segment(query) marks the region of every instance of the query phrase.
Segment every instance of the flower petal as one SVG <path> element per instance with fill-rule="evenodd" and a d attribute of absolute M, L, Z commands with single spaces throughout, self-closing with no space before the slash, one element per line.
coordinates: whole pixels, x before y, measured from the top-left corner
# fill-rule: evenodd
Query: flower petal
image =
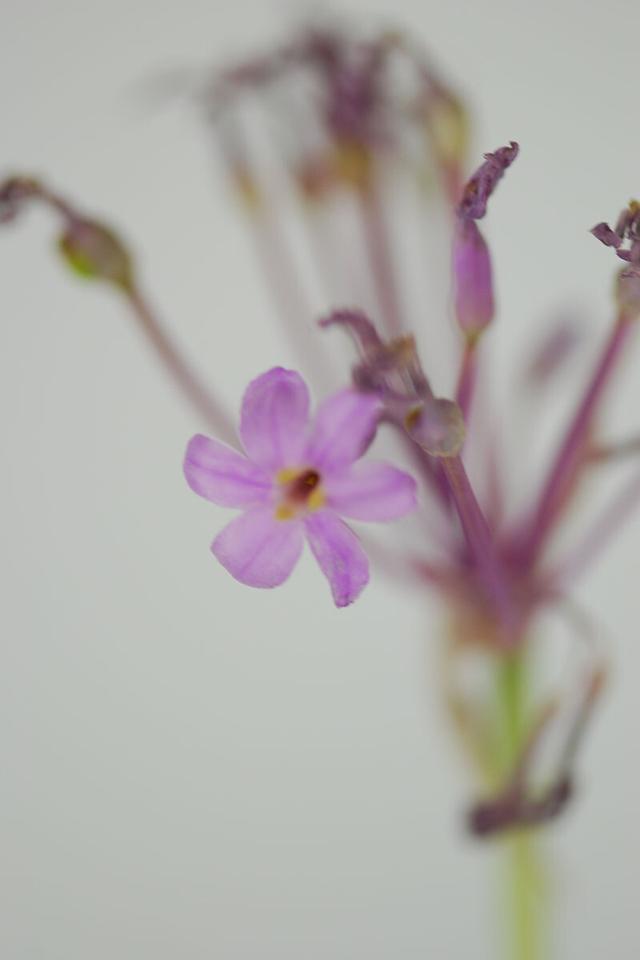
<path fill-rule="evenodd" d="M 329 510 L 323 510 L 306 517 L 304 522 L 308 541 L 311 549 L 323 572 L 329 581 L 336 606 L 343 607 L 353 602 L 359 595 L 369 579 L 369 569 L 368 560 L 355 534 L 336 514 Z"/>
<path fill-rule="evenodd" d="M 318 409 L 312 429 L 312 434 L 306 450 L 306 461 L 320 471 L 324 471 L 347 466 L 359 458 L 365 451 L 374 436 L 381 405 L 380 400 L 374 395 L 360 393 L 350 389 L 346 389 L 328 398 Z"/>
<path fill-rule="evenodd" d="M 263 502 L 269 494 L 272 485 L 270 479 L 264 471 L 238 452 L 216 440 L 197 434 L 189 441 L 184 462 L 184 473 L 189 485 L 196 493 L 217 504 L 224 506 L 241 507 Z"/>
<path fill-rule="evenodd" d="M 385 521 L 394 520 L 414 510 L 417 506 L 416 489 L 416 481 L 408 474 L 385 463 L 368 462 L 357 464 L 346 473 L 324 477 L 324 483 L 328 506 L 340 514 L 353 519 L 367 521 Z"/>
<path fill-rule="evenodd" d="M 270 588 L 280 585 L 289 577 L 302 551 L 304 540 L 302 524 L 296 521 L 280 521 L 275 518 L 272 506 L 259 506 L 251 509 L 236 518 L 221 531 L 214 541 L 211 548 L 214 555 L 236 580 L 253 587 Z"/>
<path fill-rule="evenodd" d="M 240 435 L 248 457 L 264 468 L 273 471 L 281 467 L 294 466 L 300 463 L 309 413 L 309 394 L 306 385 L 298 373 L 277 366 L 255 379 L 248 386 L 243 398 L 240 427 Z"/>

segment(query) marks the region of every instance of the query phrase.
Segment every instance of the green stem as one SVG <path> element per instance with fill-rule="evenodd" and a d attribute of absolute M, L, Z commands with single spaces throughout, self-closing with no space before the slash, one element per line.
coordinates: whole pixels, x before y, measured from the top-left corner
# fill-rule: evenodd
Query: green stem
<path fill-rule="evenodd" d="M 509 918 L 508 934 L 505 940 L 505 956 L 510 960 L 540 960 L 544 952 L 543 934 L 544 910 L 544 893 L 539 854 L 534 832 L 530 830 L 518 830 L 507 835 L 502 843 L 506 860 L 506 893 L 505 904 Z M 498 694 L 500 706 L 501 748 L 501 767 L 507 778 L 522 750 L 527 730 L 527 666 L 523 653 L 520 651 L 502 659 L 498 669 Z"/>
<path fill-rule="evenodd" d="M 506 840 L 508 897 L 508 906 L 511 919 L 507 949 L 508 960 L 539 960 L 543 951 L 543 937 L 541 927 L 542 915 L 542 888 L 538 855 L 532 831 L 519 831 Z"/>

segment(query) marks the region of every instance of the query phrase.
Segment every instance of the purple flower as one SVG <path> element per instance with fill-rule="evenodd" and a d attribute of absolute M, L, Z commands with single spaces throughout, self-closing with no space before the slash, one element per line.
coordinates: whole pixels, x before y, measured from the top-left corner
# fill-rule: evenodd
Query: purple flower
<path fill-rule="evenodd" d="M 411 476 L 385 463 L 356 464 L 374 437 L 381 406 L 379 398 L 346 389 L 326 399 L 309 425 L 309 392 L 299 373 L 277 367 L 249 383 L 243 399 L 239 432 L 246 456 L 216 440 L 197 434 L 188 445 L 184 467 L 187 482 L 196 493 L 222 506 L 243 508 L 244 512 L 225 527 L 212 543 L 212 552 L 234 578 L 253 587 L 272 588 L 287 580 L 302 552 L 305 537 L 331 587 L 335 605 L 342 607 L 354 601 L 369 580 L 368 560 L 357 537 L 340 516 L 367 521 L 392 521 L 416 508 L 416 483 Z"/>

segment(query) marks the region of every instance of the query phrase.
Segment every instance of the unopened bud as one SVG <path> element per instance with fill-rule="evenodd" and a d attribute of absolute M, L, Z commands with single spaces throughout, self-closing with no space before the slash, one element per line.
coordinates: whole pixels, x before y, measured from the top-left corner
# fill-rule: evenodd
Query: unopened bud
<path fill-rule="evenodd" d="M 467 335 L 475 335 L 485 328 L 493 319 L 495 307 L 494 302 L 491 260 L 487 244 L 474 220 L 459 219 L 456 226 L 453 245 L 453 275 L 455 311 L 458 324 Z"/>
<path fill-rule="evenodd" d="M 127 290 L 131 289 L 133 278 L 133 269 L 130 255 L 118 237 L 110 230 L 93 221 L 78 219 L 72 219 L 58 241 L 58 247 L 67 264 L 79 275 L 92 279 L 100 279 Z"/>
<path fill-rule="evenodd" d="M 420 407 L 411 411 L 405 419 L 405 426 L 412 439 L 429 454 L 436 457 L 452 457 L 460 454 L 465 438 L 465 426 L 461 409 L 455 402 L 441 398 L 433 398 Z"/>

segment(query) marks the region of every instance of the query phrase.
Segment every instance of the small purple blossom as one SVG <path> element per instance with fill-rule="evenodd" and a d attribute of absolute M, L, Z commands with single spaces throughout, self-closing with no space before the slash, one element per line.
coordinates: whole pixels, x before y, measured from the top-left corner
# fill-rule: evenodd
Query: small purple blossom
<path fill-rule="evenodd" d="M 381 408 L 379 398 L 347 389 L 327 398 L 309 423 L 309 391 L 298 373 L 277 366 L 251 382 L 244 394 L 239 431 L 245 455 L 216 440 L 198 434 L 189 442 L 184 465 L 186 479 L 193 491 L 219 505 L 242 508 L 244 512 L 225 527 L 212 543 L 212 552 L 234 578 L 250 586 L 268 588 L 278 586 L 288 578 L 300 556 L 305 538 L 328 581 L 337 607 L 347 606 L 356 599 L 369 580 L 368 560 L 357 537 L 340 517 L 366 521 L 388 521 L 398 519 L 416 508 L 416 483 L 410 475 L 385 463 L 357 463 L 374 437 Z"/>

